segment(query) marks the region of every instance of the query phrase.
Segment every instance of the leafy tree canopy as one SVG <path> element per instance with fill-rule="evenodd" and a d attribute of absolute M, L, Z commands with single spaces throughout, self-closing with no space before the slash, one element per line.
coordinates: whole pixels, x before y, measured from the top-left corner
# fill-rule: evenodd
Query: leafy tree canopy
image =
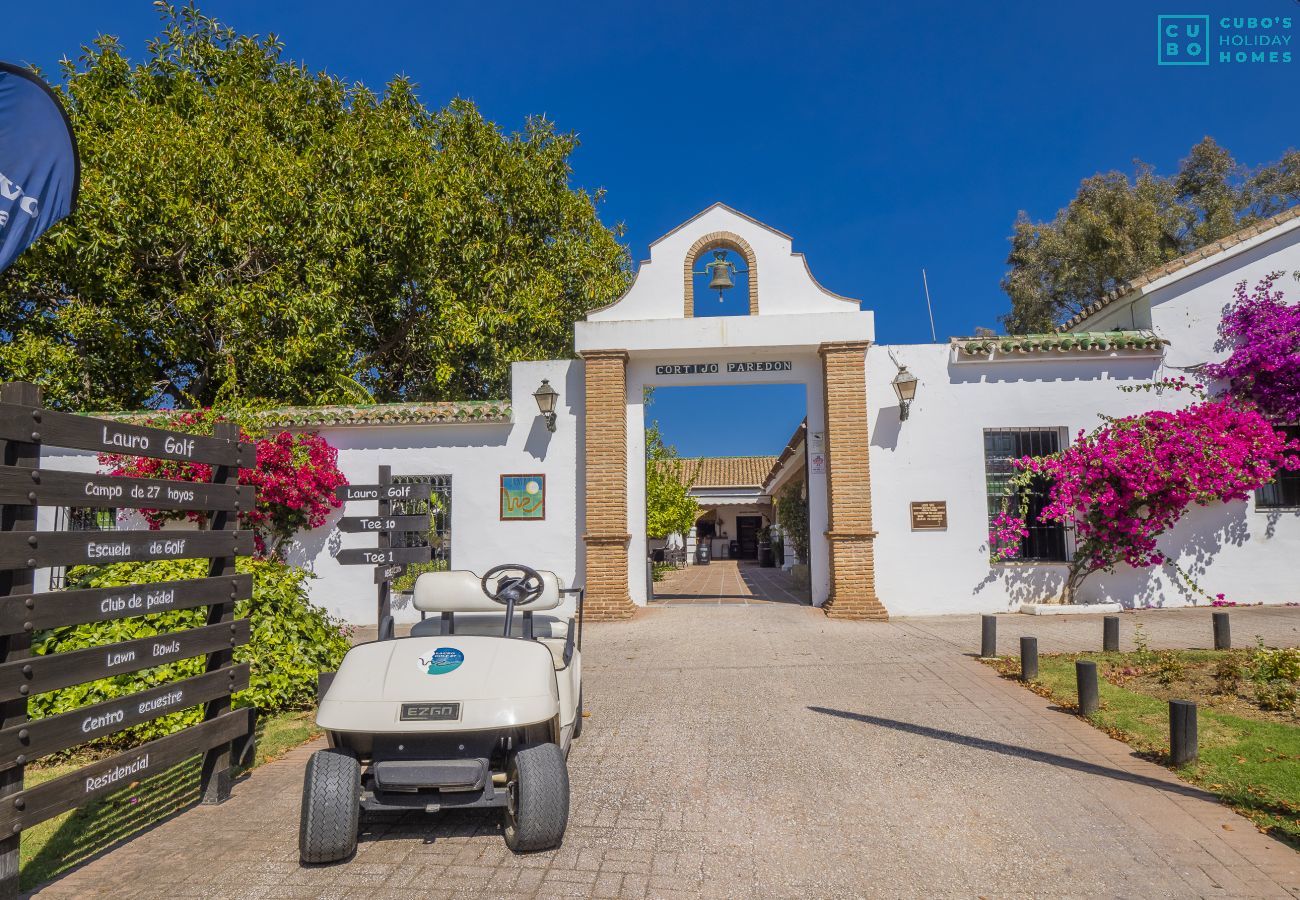
<path fill-rule="evenodd" d="M 157 405 L 348 402 L 371 395 L 377 400 L 483 398 L 506 393 L 510 361 L 569 355 L 572 322 L 625 289 L 629 268 L 626 250 L 596 216 L 601 196 L 570 188 L 570 158 L 579 141 L 543 118 L 528 119 L 521 133 L 505 135 L 465 99 L 433 112 L 421 104 L 410 81 L 396 77 L 381 93 L 284 59 L 278 38 L 243 35 L 192 8 L 159 4 L 163 27 L 140 64 L 131 64 L 116 38 L 101 37 L 76 62 L 64 61 L 61 92 L 83 155 L 82 193 L 77 213 L 44 237 L 0 277 L 0 379 L 27 379 L 44 385 L 48 402 L 76 409 L 115 409 Z"/>
<path fill-rule="evenodd" d="M 647 537 L 660 539 L 674 533 L 687 534 L 699 515 L 699 504 L 689 492 L 695 477 L 695 472 L 686 473 L 684 469 L 687 463 L 679 458 L 675 447 L 664 442 L 659 425 L 655 420 L 646 430 L 646 475 Z"/>
<path fill-rule="evenodd" d="M 1011 299 L 1011 311 L 1000 320 L 1009 333 L 1046 332 L 1129 279 L 1300 202 L 1300 151 L 1290 150 L 1278 162 L 1251 171 L 1243 168 L 1209 136 L 1193 147 L 1174 176 L 1164 177 L 1139 160 L 1134 178 L 1116 171 L 1085 178 L 1074 199 L 1049 222 L 1033 222 L 1022 211 L 1011 236 L 1010 268 L 1001 285 Z"/>

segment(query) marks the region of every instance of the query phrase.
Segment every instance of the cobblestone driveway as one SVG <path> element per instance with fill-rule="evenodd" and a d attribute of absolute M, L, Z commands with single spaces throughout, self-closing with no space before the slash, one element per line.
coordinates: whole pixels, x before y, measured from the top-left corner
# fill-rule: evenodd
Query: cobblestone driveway
<path fill-rule="evenodd" d="M 513 896 L 924 897 L 947 896 L 1300 896 L 1300 855 L 1255 831 L 1249 822 L 1104 736 L 966 657 L 978 640 L 977 619 L 899 620 L 888 624 L 833 622 L 807 606 L 771 605 L 658 607 L 625 624 L 590 626 L 585 661 L 590 720 L 570 759 L 574 805 L 565 845 L 555 852 L 515 858 L 505 850 L 492 818 L 470 813 L 372 822 L 352 863 L 302 869 L 296 845 L 301 772 L 311 746 L 256 771 L 224 806 L 193 809 L 74 872 L 41 893 L 42 897 L 317 897 L 416 898 Z M 1100 622 L 1004 617 L 1005 628 L 1051 633 L 1053 646 L 1090 646 L 1099 638 Z M 1237 634 L 1294 643 L 1300 610 L 1233 613 Z M 1159 613 L 1160 641 L 1206 646 L 1210 614 L 1202 611 Z"/>

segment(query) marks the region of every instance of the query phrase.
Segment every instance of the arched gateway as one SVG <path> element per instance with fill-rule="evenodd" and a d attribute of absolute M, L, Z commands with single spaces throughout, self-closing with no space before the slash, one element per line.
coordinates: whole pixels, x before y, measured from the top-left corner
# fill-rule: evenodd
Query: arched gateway
<path fill-rule="evenodd" d="M 816 283 L 802 254 L 792 253 L 791 238 L 718 202 L 653 243 L 628 293 L 575 325 L 575 347 L 585 366 L 585 445 L 580 452 L 585 474 L 585 566 L 588 614 L 595 618 L 624 618 L 646 601 L 643 562 L 646 536 L 643 395 L 647 386 L 797 383 L 805 387 L 809 444 L 824 447 L 823 457 L 807 471 L 812 601 L 837 618 L 884 618 L 888 615 L 875 592 L 865 357 L 874 336 L 873 314 L 859 309 L 858 301 L 836 295 Z M 696 317 L 693 273 L 707 252 L 718 248 L 736 252 L 747 266 L 749 316 Z"/>

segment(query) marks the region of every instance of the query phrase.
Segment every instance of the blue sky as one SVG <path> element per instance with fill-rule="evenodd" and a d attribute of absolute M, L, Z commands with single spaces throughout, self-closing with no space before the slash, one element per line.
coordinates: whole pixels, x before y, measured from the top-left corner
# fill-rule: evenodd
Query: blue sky
<path fill-rule="evenodd" d="M 821 283 L 876 310 L 878 339 L 892 343 L 930 340 L 919 271 L 927 268 L 940 339 L 995 324 L 1006 303 L 999 286 L 1016 211 L 1046 219 L 1069 200 L 1082 177 L 1143 159 L 1168 172 L 1201 136 L 1212 135 L 1248 164 L 1268 163 L 1298 143 L 1294 109 L 1300 82 L 1300 47 L 1290 64 L 1157 67 L 1156 16 L 1169 12 L 1293 17 L 1291 36 L 1300 38 L 1300 4 L 1296 0 L 1166 3 L 740 3 L 404 3 L 266 2 L 208 0 L 201 7 L 245 32 L 280 34 L 292 59 L 376 86 L 400 71 L 416 79 L 429 106 L 465 95 L 508 131 L 538 112 L 583 136 L 574 160 L 576 184 L 609 191 L 601 214 L 608 223 L 624 222 L 633 259 L 645 259 L 648 242 L 719 199 L 792 235 Z M 6 6 L 0 58 L 47 68 L 101 32 L 116 34 L 137 54 L 156 27 L 156 12 L 144 0 L 48 0 Z M 661 397 L 655 409 L 670 436 L 689 452 L 779 452 L 788 427 L 710 428 L 711 415 L 673 397 Z M 754 398 L 753 413 L 771 405 Z"/>

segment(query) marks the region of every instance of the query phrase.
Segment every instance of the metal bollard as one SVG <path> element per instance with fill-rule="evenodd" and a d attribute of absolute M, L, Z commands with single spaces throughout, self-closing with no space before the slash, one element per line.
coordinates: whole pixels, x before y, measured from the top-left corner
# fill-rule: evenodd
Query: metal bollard
<path fill-rule="evenodd" d="M 1170 738 L 1170 751 L 1171 763 L 1175 766 L 1181 766 L 1196 761 L 1198 756 L 1197 715 L 1197 704 L 1191 701 L 1171 700 L 1169 704 Z"/>
<path fill-rule="evenodd" d="M 1095 661 L 1076 661 L 1076 680 L 1080 715 L 1089 716 L 1097 711 L 1099 703 L 1099 693 L 1097 667 Z"/>
<path fill-rule="evenodd" d="M 1214 612 L 1212 616 L 1214 641 L 1214 650 L 1226 650 L 1231 649 L 1231 637 L 1229 612 Z"/>
<path fill-rule="evenodd" d="M 1039 658 L 1036 637 L 1020 637 L 1021 670 L 1021 681 L 1027 681 L 1037 680 L 1039 672 Z"/>
<path fill-rule="evenodd" d="M 1103 652 L 1119 652 L 1119 629 L 1120 621 L 1118 616 L 1106 616 L 1103 620 Z"/>
<path fill-rule="evenodd" d="M 981 651 L 980 656 L 985 659 L 997 656 L 997 647 L 996 634 L 997 626 L 996 617 L 992 615 L 981 615 Z"/>

